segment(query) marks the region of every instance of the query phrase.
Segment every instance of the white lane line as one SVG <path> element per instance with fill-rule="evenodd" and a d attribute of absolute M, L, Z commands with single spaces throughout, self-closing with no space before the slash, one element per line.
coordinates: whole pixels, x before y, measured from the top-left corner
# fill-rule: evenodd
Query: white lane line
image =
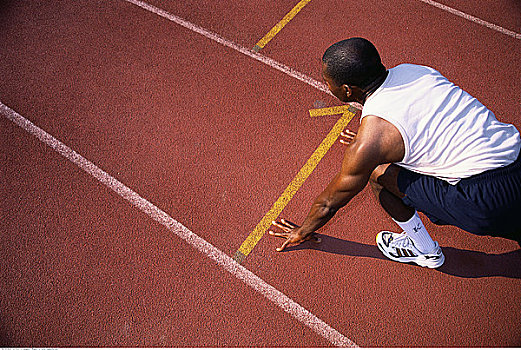
<path fill-rule="evenodd" d="M 455 15 L 459 16 L 465 19 L 497 31 L 517 39 L 521 39 L 521 34 L 504 28 L 495 24 L 486 21 L 479 18 L 450 7 L 432 0 L 418 0 L 425 3 L 443 10 Z"/>
<path fill-rule="evenodd" d="M 0 114 L 40 140 L 87 173 L 112 190 L 131 204 L 165 227 L 171 232 L 184 240 L 193 247 L 210 258 L 227 271 L 264 296 L 299 321 L 338 347 L 358 347 L 355 343 L 330 326 L 290 298 L 267 283 L 220 250 L 211 244 L 195 234 L 157 207 L 60 141 L 7 106 L 0 101 Z"/>
<path fill-rule="evenodd" d="M 275 60 L 251 50 L 222 37 L 218 34 L 210 31 L 159 8 L 139 0 L 122 0 L 142 8 L 143 9 L 173 22 L 179 25 L 204 36 L 209 39 L 239 52 L 271 67 L 301 81 L 331 96 L 334 96 L 328 88 L 327 85 L 312 78 Z M 362 105 L 356 102 L 349 103 L 346 103 L 361 111 Z"/>
<path fill-rule="evenodd" d="M 139 0 L 122 0 L 135 5 L 193 31 L 221 44 L 263 63 L 301 81 L 326 93 L 331 94 L 329 90 L 325 84 L 315 80 L 312 78 L 285 65 L 270 58 L 262 55 L 226 39 L 216 33 L 207 30 L 197 25 L 183 19 L 166 11 Z"/>

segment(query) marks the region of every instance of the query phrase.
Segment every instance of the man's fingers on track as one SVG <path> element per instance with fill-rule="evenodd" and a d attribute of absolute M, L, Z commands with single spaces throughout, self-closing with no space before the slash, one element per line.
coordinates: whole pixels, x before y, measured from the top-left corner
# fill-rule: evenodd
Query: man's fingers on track
<path fill-rule="evenodd" d="M 298 227 L 299 226 L 287 220 L 283 219 L 281 219 L 281 222 L 286 225 L 292 229 L 294 229 Z"/>
<path fill-rule="evenodd" d="M 286 239 L 288 238 L 288 234 L 282 233 L 278 233 L 270 230 L 268 233 L 272 236 L 277 237 L 285 238 Z"/>
<path fill-rule="evenodd" d="M 290 242 L 291 239 L 289 237 L 282 245 L 280 248 L 276 248 L 277 251 L 280 252 L 284 250 Z"/>
<path fill-rule="evenodd" d="M 352 137 L 356 136 L 356 133 L 351 131 L 347 129 L 343 131 L 342 130 L 341 135 L 346 137 L 350 136 Z"/>
<path fill-rule="evenodd" d="M 272 221 L 272 225 L 273 225 L 289 233 L 293 228 L 282 222 L 281 223 L 274 221 Z"/>

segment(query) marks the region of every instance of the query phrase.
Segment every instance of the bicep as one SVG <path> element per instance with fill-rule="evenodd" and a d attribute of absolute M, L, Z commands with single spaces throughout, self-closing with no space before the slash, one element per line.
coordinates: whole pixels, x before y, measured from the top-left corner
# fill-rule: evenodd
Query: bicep
<path fill-rule="evenodd" d="M 365 187 L 373 171 L 380 163 L 381 156 L 380 156 L 378 147 L 374 144 L 366 144 L 355 141 L 346 149 L 341 169 L 338 175 L 338 180 L 342 187 L 360 191 Z"/>
<path fill-rule="evenodd" d="M 340 207 L 345 205 L 357 194 L 365 188 L 373 171 L 378 164 L 379 157 L 375 145 L 365 145 L 356 140 L 348 146 L 345 152 L 341 169 L 333 179 L 326 190 L 331 206 L 336 207 Z"/>

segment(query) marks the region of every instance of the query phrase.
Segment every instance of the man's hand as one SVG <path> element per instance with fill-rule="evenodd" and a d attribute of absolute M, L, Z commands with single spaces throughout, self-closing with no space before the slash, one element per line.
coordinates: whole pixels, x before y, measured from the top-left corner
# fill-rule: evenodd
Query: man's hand
<path fill-rule="evenodd" d="M 348 145 L 349 144 L 353 141 L 357 134 L 347 129 L 343 130 L 340 135 L 341 137 L 339 140 L 340 143 Z"/>
<path fill-rule="evenodd" d="M 292 223 L 283 219 L 280 220 L 282 221 L 278 222 L 273 221 L 272 224 L 277 227 L 283 230 L 285 232 L 279 233 L 270 230 L 269 233 L 272 236 L 279 237 L 287 239 L 286 240 L 281 247 L 276 249 L 279 252 L 284 250 L 289 244 L 294 243 L 299 244 L 305 241 L 312 240 L 317 243 L 321 242 L 321 238 L 317 237 L 315 232 L 314 232 L 306 236 L 302 235 L 299 230 L 299 226 Z"/>

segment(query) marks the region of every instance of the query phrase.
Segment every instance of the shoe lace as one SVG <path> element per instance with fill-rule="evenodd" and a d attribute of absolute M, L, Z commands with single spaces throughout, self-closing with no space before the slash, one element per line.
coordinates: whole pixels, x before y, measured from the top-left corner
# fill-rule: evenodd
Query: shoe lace
<path fill-rule="evenodd" d="M 393 240 L 391 244 L 398 248 L 414 248 L 414 245 L 411 239 L 411 238 L 406 235 L 400 235 L 399 237 L 395 238 L 393 236 Z"/>

